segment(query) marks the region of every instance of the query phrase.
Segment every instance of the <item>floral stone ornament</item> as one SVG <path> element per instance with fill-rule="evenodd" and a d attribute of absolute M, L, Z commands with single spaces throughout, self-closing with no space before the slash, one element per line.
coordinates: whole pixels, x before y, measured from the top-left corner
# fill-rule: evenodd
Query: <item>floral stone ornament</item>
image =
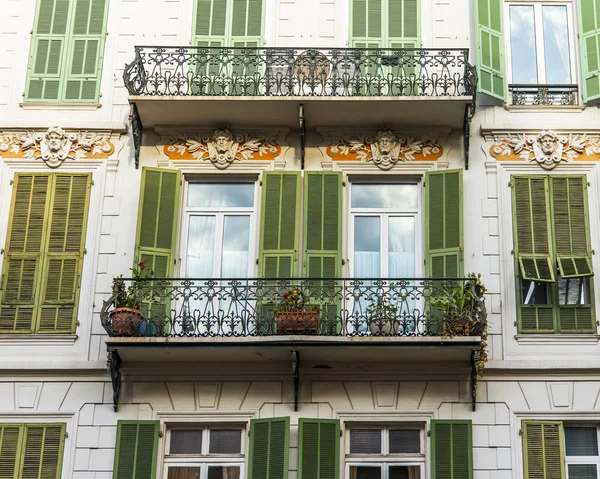
<path fill-rule="evenodd" d="M 87 132 L 66 132 L 58 126 L 54 126 L 43 132 L 5 133 L 0 136 L 0 158 L 24 158 L 44 161 L 49 168 L 58 168 L 66 160 L 95 159 L 105 159 L 114 152 L 114 146 L 109 140 L 110 134 Z"/>
<path fill-rule="evenodd" d="M 235 161 L 258 160 L 274 160 L 281 152 L 281 148 L 273 139 L 261 134 L 251 134 L 247 133 L 233 134 L 228 129 L 218 129 L 211 135 L 189 132 L 172 136 L 164 148 L 164 152 L 170 160 L 200 160 L 209 161 L 218 169 L 225 170 Z"/>
<path fill-rule="evenodd" d="M 421 136 L 397 135 L 389 129 L 378 130 L 375 136 L 362 135 L 354 136 L 347 135 L 340 138 L 334 138 L 333 142 L 327 149 L 327 154 L 335 161 L 356 161 L 371 162 L 384 171 L 390 170 L 399 162 L 423 160 L 428 161 L 435 161 L 441 157 L 443 150 L 434 137 Z"/>
<path fill-rule="evenodd" d="M 495 142 L 490 149 L 490 154 L 498 161 L 510 161 L 521 160 L 532 163 L 536 163 L 546 170 L 552 170 L 562 162 L 568 162 L 576 160 L 585 161 L 597 161 L 600 157 L 600 140 L 596 137 L 592 137 L 585 134 L 579 134 L 559 135 L 550 130 L 543 130 L 538 135 L 524 134 L 514 134 L 497 137 Z"/>

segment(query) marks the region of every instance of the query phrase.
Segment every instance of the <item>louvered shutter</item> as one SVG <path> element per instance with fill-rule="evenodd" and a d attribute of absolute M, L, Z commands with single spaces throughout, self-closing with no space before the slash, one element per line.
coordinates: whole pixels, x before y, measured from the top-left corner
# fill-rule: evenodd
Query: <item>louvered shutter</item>
<path fill-rule="evenodd" d="M 38 333 L 73 333 L 75 329 L 79 291 L 84 252 L 85 235 L 89 205 L 89 196 L 91 185 L 91 174 L 59 174 L 52 176 L 52 187 L 49 202 L 49 215 L 47 223 L 48 239 L 46 247 L 47 251 L 44 260 L 41 293 L 41 304 Z"/>
<path fill-rule="evenodd" d="M 416 48 L 420 46 L 419 37 L 419 0 L 387 0 L 388 4 L 387 33 L 389 48 Z"/>
<path fill-rule="evenodd" d="M 581 60 L 583 83 L 583 98 L 585 102 L 600 98 L 600 5 L 597 1 L 591 0 L 581 0 L 580 5 L 578 9 L 579 15 Z"/>
<path fill-rule="evenodd" d="M 504 3 L 496 0 L 475 0 L 477 24 L 477 60 L 478 82 L 478 91 L 505 101 L 506 92 L 505 77 L 503 27 L 502 10 Z"/>
<path fill-rule="evenodd" d="M 513 176 L 511 180 L 513 211 L 513 225 L 515 268 L 517 275 L 518 294 L 520 306 L 519 311 L 519 331 L 525 333 L 534 333 L 555 332 L 553 309 L 551 304 L 547 305 L 522 304 L 526 298 L 522 298 L 521 283 L 519 279 L 543 282 L 555 282 L 555 264 L 553 260 L 553 248 L 551 240 L 551 228 L 549 192 L 549 185 L 547 176 Z"/>
<path fill-rule="evenodd" d="M 250 421 L 249 468 L 248 479 L 286 479 L 288 475 L 289 433 L 290 427 L 290 417 L 279 417 L 281 418 L 258 419 Z"/>
<path fill-rule="evenodd" d="M 61 474 L 65 435 L 65 424 L 31 424 L 24 427 L 24 443 L 22 447 L 22 453 L 20 469 L 20 474 L 16 477 L 43 479 L 59 479 Z"/>
<path fill-rule="evenodd" d="M 352 16 L 350 42 L 351 46 L 357 48 L 380 48 L 382 45 L 383 31 L 382 33 L 383 19 L 383 0 L 352 0 Z"/>
<path fill-rule="evenodd" d="M 29 65 L 27 87 L 25 95 L 25 100 L 50 101 L 60 100 L 61 90 L 61 76 L 65 57 L 70 0 L 38 0 L 37 4 L 36 19 L 34 24 Z"/>
<path fill-rule="evenodd" d="M 458 278 L 464 276 L 462 255 L 463 249 L 462 170 L 446 170 L 446 171 L 427 172 L 425 180 L 426 238 L 426 262 L 427 276 L 431 278 Z"/>
<path fill-rule="evenodd" d="M 44 221 L 49 198 L 50 174 L 25 174 L 15 174 L 9 229 L 7 235 L 6 252 L 2 272 L 2 302 L 0 308 L 0 332 L 33 332 L 35 307 L 39 293 L 39 284 L 42 277 L 44 238 Z"/>
<path fill-rule="evenodd" d="M 339 420 L 300 418 L 298 434 L 298 479 L 339 479 L 340 447 L 340 424 Z"/>
<path fill-rule="evenodd" d="M 69 40 L 69 46 L 67 58 L 67 75 L 65 93 L 65 101 L 89 101 L 98 99 L 100 83 L 105 39 L 106 35 L 106 21 L 108 0 L 74 0 L 73 28 Z"/>
<path fill-rule="evenodd" d="M 564 459 L 564 435 L 562 422 L 554 421 L 522 421 L 524 475 L 525 479 L 566 479 Z"/>
<path fill-rule="evenodd" d="M 431 427 L 432 476 L 432 479 L 472 479 L 473 475 L 473 471 L 472 458 L 473 454 L 472 445 L 472 424 L 470 420 L 431 420 Z"/>
<path fill-rule="evenodd" d="M 300 172 L 264 172 L 262 182 L 262 204 L 259 265 L 262 278 L 289 278 L 297 276 L 300 192 Z"/>
<path fill-rule="evenodd" d="M 264 0 L 232 0 L 231 25 L 231 41 L 234 47 L 256 47 L 261 46 L 262 41 Z"/>
<path fill-rule="evenodd" d="M 156 476 L 157 455 L 160 425 L 159 421 L 143 421 L 121 420 L 117 422 L 117 431 L 115 457 L 113 471 L 113 479 L 154 479 Z"/>
<path fill-rule="evenodd" d="M 225 46 L 227 11 L 227 0 L 196 0 L 196 7 L 194 29 L 194 39 L 193 44 L 201 46 Z"/>
<path fill-rule="evenodd" d="M 579 281 L 573 281 L 569 282 L 569 278 L 579 278 L 593 275 L 591 260 L 591 249 L 589 231 L 589 222 L 587 200 L 587 179 L 583 176 L 550 176 L 552 208 L 553 232 L 557 264 L 560 274 L 566 284 L 566 295 L 570 287 L 579 289 Z M 559 332 L 586 333 L 596 333 L 593 303 L 582 305 L 559 305 Z"/>
<path fill-rule="evenodd" d="M 21 452 L 21 446 L 23 430 L 22 426 L 18 424 L 5 424 L 0 426 L 0 478 L 11 478 L 18 477 L 19 471 Z"/>

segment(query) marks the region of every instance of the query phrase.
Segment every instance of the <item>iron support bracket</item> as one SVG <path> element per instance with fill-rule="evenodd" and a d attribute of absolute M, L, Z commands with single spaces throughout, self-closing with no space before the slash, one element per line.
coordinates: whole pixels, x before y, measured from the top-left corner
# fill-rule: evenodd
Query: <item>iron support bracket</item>
<path fill-rule="evenodd" d="M 121 374 L 120 369 L 122 362 L 120 357 L 117 351 L 113 350 L 108 352 L 107 364 L 110 370 L 110 374 L 113 388 L 113 406 L 114 412 L 118 412 L 118 404 L 121 386 Z"/>
<path fill-rule="evenodd" d="M 299 104 L 299 118 L 300 134 L 300 138 L 301 146 L 300 144 L 301 165 L 301 169 L 304 170 L 305 155 L 306 139 L 305 134 L 306 136 L 306 127 L 304 115 L 304 109 L 303 104 Z"/>
<path fill-rule="evenodd" d="M 465 160 L 465 170 L 468 170 L 469 164 L 469 149 L 470 145 L 471 125 L 471 121 L 474 115 L 475 111 L 475 97 L 473 103 L 466 105 L 465 109 L 465 113 L 463 127 L 464 150 Z"/>
<path fill-rule="evenodd" d="M 299 369 L 300 355 L 298 349 L 292 349 L 292 365 L 294 388 L 294 411 L 298 411 L 299 384 Z"/>
<path fill-rule="evenodd" d="M 477 379 L 478 365 L 480 357 L 481 352 L 477 349 L 471 351 L 471 381 L 472 407 L 472 411 L 476 411 L 477 384 Z"/>
<path fill-rule="evenodd" d="M 131 106 L 129 120 L 130 118 L 133 140 L 134 144 L 134 148 L 135 168 L 138 169 L 139 167 L 139 160 L 142 141 L 143 126 L 135 103 L 132 103 Z"/>

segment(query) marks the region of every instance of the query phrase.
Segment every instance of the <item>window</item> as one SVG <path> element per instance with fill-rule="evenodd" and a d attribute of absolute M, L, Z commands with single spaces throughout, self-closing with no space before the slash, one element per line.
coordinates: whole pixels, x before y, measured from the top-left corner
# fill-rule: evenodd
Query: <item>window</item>
<path fill-rule="evenodd" d="M 237 426 L 209 425 L 211 426 L 190 426 L 182 427 L 174 426 L 168 430 L 166 445 L 165 466 L 167 479 L 239 479 L 244 477 L 244 428 Z"/>
<path fill-rule="evenodd" d="M 404 425 L 376 426 L 361 426 L 349 428 L 347 437 L 346 476 L 351 479 L 419 479 L 424 478 L 424 468 L 425 458 L 423 444 L 423 430 L 418 427 L 412 427 Z"/>
<path fill-rule="evenodd" d="M 91 174 L 63 173 L 17 173 L 13 185 L 13 193 L 2 274 L 2 297 L 0 305 L 0 333 L 71 333 L 75 332 L 80 281 L 82 270 L 91 178 Z"/>
<path fill-rule="evenodd" d="M 61 477 L 63 455 L 65 435 L 65 424 L 54 423 L 56 424 L 0 424 L 0 449 L 1 453 L 0 468 L 0 476 L 9 478 L 40 477 L 51 479 L 57 479 Z"/>
<path fill-rule="evenodd" d="M 104 46 L 106 35 L 106 23 L 108 0 L 38 0 L 34 24 L 25 97 L 25 101 L 98 102 Z"/>
<path fill-rule="evenodd" d="M 598 438 L 599 430 L 597 426 L 583 425 L 569 425 L 568 423 L 564 425 L 565 443 L 565 461 L 569 479 L 597 479 L 600 468 L 600 458 L 598 452 Z"/>
<path fill-rule="evenodd" d="M 519 331 L 523 333 L 542 333 L 595 332 L 592 290 L 592 271 L 587 200 L 587 181 L 584 176 L 546 175 L 512 176 L 515 267 L 519 302 Z"/>

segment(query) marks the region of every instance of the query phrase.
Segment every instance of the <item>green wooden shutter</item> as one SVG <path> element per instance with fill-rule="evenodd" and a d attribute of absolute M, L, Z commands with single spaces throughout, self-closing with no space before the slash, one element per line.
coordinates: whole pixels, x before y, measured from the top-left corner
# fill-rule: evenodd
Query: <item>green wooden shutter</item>
<path fill-rule="evenodd" d="M 300 418 L 298 434 L 298 479 L 339 479 L 340 450 L 340 420 Z"/>
<path fill-rule="evenodd" d="M 580 43 L 583 84 L 583 98 L 585 102 L 600 98 L 600 5 L 597 1 L 591 0 L 581 0 L 579 9 Z"/>
<path fill-rule="evenodd" d="M 432 479 L 472 479 L 473 475 L 473 471 L 472 458 L 473 454 L 472 443 L 472 424 L 470 420 L 431 420 L 431 429 Z"/>
<path fill-rule="evenodd" d="M 262 278 L 290 278 L 297 276 L 300 193 L 300 172 L 264 172 L 262 182 L 262 203 L 259 265 Z"/>
<path fill-rule="evenodd" d="M 262 45 L 263 23 L 263 16 L 264 0 L 232 0 L 231 25 L 231 45 L 241 47 L 257 47 Z"/>
<path fill-rule="evenodd" d="M 17 477 L 27 478 L 48 479 L 59 479 L 61 475 L 65 435 L 65 424 L 31 424 L 25 425 L 24 432 L 24 443 L 22 449 L 22 453 L 20 469 L 20 473 Z"/>
<path fill-rule="evenodd" d="M 250 421 L 249 466 L 248 479 L 284 479 L 288 478 L 289 441 L 290 421 L 290 417 L 278 417 L 280 418 L 258 419 Z"/>
<path fill-rule="evenodd" d="M 160 429 L 160 422 L 147 420 L 118 420 L 117 428 L 116 446 L 113 473 L 113 479 L 154 479 L 156 476 L 157 454 Z"/>
<path fill-rule="evenodd" d="M 563 424 L 559 421 L 522 421 L 524 475 L 525 479 L 566 479 L 564 459 L 565 454 Z"/>
<path fill-rule="evenodd" d="M 42 275 L 42 253 L 44 246 L 44 220 L 46 214 L 50 185 L 50 174 L 26 174 L 15 174 L 9 227 L 7 235 L 6 251 L 2 271 L 2 302 L 0 308 L 0 332 L 33 332 L 35 307 L 39 293 L 39 285 Z"/>
<path fill-rule="evenodd" d="M 194 19 L 194 26 L 193 30 L 194 34 L 193 44 L 200 46 L 226 46 L 227 0 L 196 0 L 196 7 Z"/>
<path fill-rule="evenodd" d="M 420 46 L 419 35 L 419 0 L 387 0 L 388 11 L 387 20 L 387 30 L 388 46 L 391 48 L 415 48 Z"/>
<path fill-rule="evenodd" d="M 23 427 L 18 424 L 5 424 L 0 426 L 0 478 L 13 478 L 18 477 L 20 465 L 22 436 L 23 432 Z"/>
<path fill-rule="evenodd" d="M 382 33 L 383 21 L 383 0 L 352 0 L 350 46 L 357 48 L 380 48 L 382 45 L 383 31 Z"/>
<path fill-rule="evenodd" d="M 29 64 L 27 86 L 25 96 L 25 100 L 50 101 L 60 100 L 61 80 L 61 75 L 65 58 L 69 12 L 69 0 L 38 0 L 37 4 L 36 17 L 33 31 Z"/>
<path fill-rule="evenodd" d="M 426 262 L 427 276 L 431 278 L 458 278 L 464 276 L 462 255 L 463 249 L 463 218 L 462 187 L 462 170 L 446 170 L 426 173 L 425 184 L 426 235 Z"/>
<path fill-rule="evenodd" d="M 477 60 L 478 82 L 478 91 L 502 100 L 506 99 L 506 84 L 504 59 L 503 21 L 503 2 L 496 0 L 475 0 L 477 24 Z"/>
<path fill-rule="evenodd" d="M 89 195 L 91 187 L 91 174 L 59 174 L 53 175 L 47 224 L 48 240 L 46 245 L 47 251 L 44 260 L 40 295 L 41 304 L 38 333 L 71 333 L 75 331 L 80 283 L 84 255 L 85 235 L 89 205 Z"/>
<path fill-rule="evenodd" d="M 65 93 L 65 100 L 72 101 L 84 101 L 97 100 L 99 92 L 104 48 L 106 34 L 107 0 L 76 0 L 74 5 L 73 28 L 68 50 L 67 61 L 67 73 Z"/>

